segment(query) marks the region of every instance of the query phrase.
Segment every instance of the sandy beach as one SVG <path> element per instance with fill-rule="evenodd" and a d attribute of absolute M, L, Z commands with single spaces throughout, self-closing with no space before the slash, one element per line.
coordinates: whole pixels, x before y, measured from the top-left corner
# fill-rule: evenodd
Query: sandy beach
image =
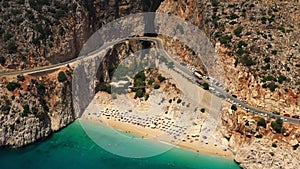
<path fill-rule="evenodd" d="M 154 129 L 149 127 L 145 127 L 138 125 L 125 122 L 123 122 L 117 118 L 109 117 L 108 119 L 106 116 L 102 115 L 101 116 L 94 114 L 84 114 L 81 118 L 85 120 L 87 120 L 100 125 L 106 125 L 116 129 L 122 130 L 122 131 L 136 135 L 137 135 L 143 138 L 150 138 L 159 141 L 167 142 L 179 147 L 186 149 L 192 150 L 196 152 L 208 154 L 225 157 L 226 158 L 232 160 L 233 158 L 233 154 L 230 150 L 224 151 L 224 148 L 220 147 L 219 147 L 213 143 L 207 142 L 202 142 L 198 140 L 200 139 L 196 137 L 192 137 L 188 134 L 190 137 L 184 138 L 185 141 L 175 141 L 170 137 L 168 137 L 162 136 L 166 133 L 158 129 Z"/>
<path fill-rule="evenodd" d="M 187 149 L 201 153 L 214 155 L 224 157 L 228 159 L 234 159 L 234 155 L 228 148 L 226 144 L 223 145 L 220 141 L 211 137 L 217 125 L 216 120 L 206 120 L 208 116 L 213 116 L 213 119 L 217 119 L 221 108 L 221 102 L 216 100 L 217 105 L 211 105 L 213 99 L 209 93 L 201 88 L 192 84 L 180 75 L 170 71 L 169 69 L 165 68 L 166 74 L 162 73 L 167 79 L 171 79 L 167 73 L 171 74 L 181 83 L 172 80 L 169 85 L 161 84 L 161 89 L 166 95 L 161 94 L 157 91 L 153 91 L 147 101 L 143 101 L 134 99 L 134 93 L 130 93 L 126 95 L 118 95 L 116 99 L 111 99 L 110 95 L 104 92 L 97 93 L 94 99 L 86 109 L 81 118 L 92 122 L 96 122 L 102 125 L 106 125 L 119 130 L 139 136 L 143 138 L 150 138 L 155 140 L 169 143 L 182 148 Z M 174 83 L 180 90 L 179 94 L 167 87 Z M 175 98 L 181 98 L 187 104 L 176 102 Z M 205 109 L 205 113 L 200 111 L 200 108 Z"/>

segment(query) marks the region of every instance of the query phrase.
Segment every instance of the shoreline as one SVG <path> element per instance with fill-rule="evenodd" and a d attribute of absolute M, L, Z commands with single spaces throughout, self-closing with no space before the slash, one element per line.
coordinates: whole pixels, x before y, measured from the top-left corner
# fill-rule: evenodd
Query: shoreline
<path fill-rule="evenodd" d="M 158 129 L 154 129 L 150 128 L 119 121 L 116 119 L 112 118 L 108 119 L 102 117 L 104 117 L 105 116 L 101 116 L 102 118 L 98 117 L 92 115 L 88 115 L 88 116 L 84 114 L 83 116 L 78 119 L 86 120 L 86 121 L 94 123 L 96 125 L 105 125 L 115 129 L 120 130 L 124 132 L 136 135 L 143 138 L 148 138 L 166 144 L 170 144 L 176 147 L 183 149 L 189 150 L 197 153 L 208 154 L 225 158 L 234 161 L 234 156 L 232 152 L 228 150 L 226 151 L 225 152 L 223 148 L 215 146 L 211 143 L 206 144 L 206 143 L 198 141 L 194 141 L 188 142 L 178 141 L 175 145 L 174 142 L 170 141 L 170 138 L 157 138 L 160 136 L 166 132 L 164 132 Z"/>

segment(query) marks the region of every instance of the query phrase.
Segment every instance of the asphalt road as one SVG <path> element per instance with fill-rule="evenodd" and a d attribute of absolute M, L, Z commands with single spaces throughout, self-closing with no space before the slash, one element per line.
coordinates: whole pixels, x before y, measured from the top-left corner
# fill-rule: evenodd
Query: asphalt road
<path fill-rule="evenodd" d="M 271 117 L 284 119 L 284 121 L 297 124 L 300 124 L 300 119 L 297 119 L 274 114 L 257 108 L 249 105 L 246 103 L 234 97 L 229 93 L 225 90 L 221 89 L 218 85 L 216 85 L 209 80 L 210 79 L 203 78 L 202 81 L 203 82 L 210 84 L 210 88 L 214 88 L 216 90 L 214 91 L 210 90 L 211 93 L 216 95 L 221 98 L 226 100 L 244 109 L 250 109 L 247 111 L 264 117 Z M 119 39 L 116 41 L 112 41 L 114 42 L 107 43 L 100 47 L 99 49 L 88 54 L 86 57 L 94 56 L 95 55 L 100 51 L 109 47 L 111 47 L 116 44 L 130 39 L 149 41 L 155 42 L 156 45 L 158 49 L 161 49 L 161 51 L 165 57 L 174 63 L 174 67 L 182 73 L 187 78 L 191 81 L 193 81 L 196 85 L 200 85 L 196 82 L 196 78 L 193 74 L 193 71 L 189 69 L 185 66 L 183 66 L 177 61 L 173 58 L 164 50 L 162 40 L 158 38 L 152 37 L 132 37 L 130 38 Z M 9 76 L 21 74 L 30 74 L 48 71 L 58 69 L 67 65 L 70 64 L 76 63 L 79 59 L 83 59 L 80 57 L 71 60 L 53 65 L 37 68 L 34 69 L 24 70 L 9 72 L 0 73 L 0 76 Z M 214 92 L 216 91 L 220 93 L 218 95 Z"/>
<path fill-rule="evenodd" d="M 276 119 L 277 118 L 281 118 L 283 121 L 298 124 L 300 124 L 300 119 L 296 119 L 291 117 L 288 117 L 271 113 L 252 106 L 232 96 L 232 94 L 221 88 L 213 83 L 208 79 L 204 77 L 203 76 L 202 82 L 206 82 L 206 83 L 210 84 L 210 88 L 213 87 L 216 91 L 220 93 L 220 94 L 216 96 L 220 97 L 220 95 L 225 96 L 220 98 L 225 99 L 230 99 L 229 103 L 230 102 L 236 105 L 237 106 L 242 108 L 250 113 L 251 113 L 264 117 L 272 118 Z M 196 81 L 194 74 L 193 76 L 193 71 L 184 66 L 179 63 L 173 58 L 164 50 L 161 51 L 163 51 L 165 56 L 174 63 L 175 68 L 179 69 L 185 76 L 186 77 L 190 79 L 195 79 L 190 81 L 194 82 L 197 85 L 199 85 Z M 162 41 L 159 39 L 155 38 L 153 41 L 157 43 L 158 48 L 163 49 Z M 216 94 L 211 90 L 210 90 L 212 94 Z"/>

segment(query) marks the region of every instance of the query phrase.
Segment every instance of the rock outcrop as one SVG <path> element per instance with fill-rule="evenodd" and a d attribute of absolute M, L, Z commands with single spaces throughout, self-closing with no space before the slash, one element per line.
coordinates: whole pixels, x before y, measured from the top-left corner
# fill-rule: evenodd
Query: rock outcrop
<path fill-rule="evenodd" d="M 124 0 L 118 1 L 94 0 L 90 1 L 42 1 L 31 0 L 27 1 L 21 0 L 19 1 L 6 1 L 0 2 L 1 7 L 0 11 L 1 15 L 0 21 L 2 24 L 0 27 L 0 71 L 13 71 L 21 69 L 26 69 L 59 63 L 77 57 L 85 41 L 98 29 L 103 25 L 123 16 L 133 13 L 156 11 L 162 0 L 146 1 L 139 1 L 135 0 L 131 1 Z M 0 146 L 7 146 L 20 147 L 34 142 L 50 135 L 53 131 L 57 131 L 71 122 L 75 119 L 72 100 L 72 94 L 71 73 L 68 69 L 65 73 L 67 77 L 65 82 L 61 82 L 57 81 L 57 72 L 25 76 L 1 78 L 0 111 Z M 119 46 L 106 55 L 115 57 L 114 61 L 107 59 L 105 70 L 103 69 L 98 71 L 98 78 L 107 81 L 109 78 L 109 73 L 120 60 L 124 56 L 119 54 L 122 50 L 126 50 L 128 55 L 128 50 L 124 44 Z M 132 48 L 139 45 L 131 45 Z"/>
<path fill-rule="evenodd" d="M 240 164 L 242 168 L 252 169 L 257 168 L 291 168 L 289 169 L 297 168 L 299 163 L 299 156 L 300 150 L 298 149 L 299 143 L 299 127 L 295 125 L 291 124 L 284 124 L 285 132 L 283 133 L 279 133 L 273 132 L 270 124 L 272 120 L 266 120 L 266 128 L 258 125 L 258 122 L 261 117 L 255 116 L 249 116 L 246 112 L 239 110 L 235 112 L 230 109 L 228 105 L 223 109 L 222 122 L 217 131 L 217 133 L 228 140 L 227 145 L 230 149 L 235 155 L 235 161 Z"/>
<path fill-rule="evenodd" d="M 66 70 L 70 73 L 63 73 L 65 78 L 64 81 L 58 81 L 57 76 L 57 72 L 45 75 L 37 75 L 39 76 L 31 75 L 21 76 L 6 78 L 1 78 L 2 95 L 0 101 L 1 108 L 0 109 L 0 147 L 7 146 L 20 147 L 34 142 L 49 136 L 52 132 L 60 129 L 70 123 L 74 120 L 72 100 L 71 92 L 72 88 L 70 81 L 71 81 L 70 70 Z"/>
<path fill-rule="evenodd" d="M 229 90 L 240 98 L 246 100 L 249 104 L 271 112 L 275 111 L 292 114 L 299 115 L 300 110 L 299 103 L 299 78 L 297 78 L 299 71 L 299 15 L 299 1 L 264 1 L 260 2 L 252 0 L 248 1 L 237 1 L 233 0 L 227 1 L 210 0 L 196 1 L 185 1 L 165 0 L 157 11 L 178 15 L 196 25 L 205 32 L 215 47 L 222 64 L 226 81 L 226 85 Z M 298 168 L 299 158 L 299 151 L 296 137 L 298 126 L 293 124 L 284 124 L 286 131 L 280 134 L 276 133 L 270 126 L 270 119 L 267 119 L 268 124 L 267 128 L 262 127 L 257 125 L 259 117 L 254 117 L 248 112 L 239 111 L 235 112 L 231 110 L 229 105 L 222 113 L 222 121 L 217 130 L 216 135 L 225 138 L 222 142 L 228 145 L 235 154 L 235 159 L 244 168 Z M 188 57 L 183 52 L 187 49 L 174 40 L 175 45 L 169 45 L 167 50 L 177 54 L 183 61 Z M 276 143 L 277 148 L 271 146 Z M 166 44 L 170 43 L 167 38 Z M 189 63 L 193 66 L 193 61 Z"/>
<path fill-rule="evenodd" d="M 156 11 L 162 0 L 147 1 L 129 0 L 111 1 L 103 0 L 89 0 L 91 1 L 81 0 L 78 1 L 72 0 L 53 1 L 21 0 L 19 1 L 4 1 L 0 3 L 1 8 L 0 12 L 1 14 L 0 21 L 2 24 L 0 28 L 0 40 L 1 38 L 0 49 L 1 53 L 0 58 L 0 71 L 12 69 L 25 69 L 53 64 L 59 63 L 65 61 L 70 60 L 77 57 L 83 45 L 90 36 L 104 24 L 106 24 L 118 18 L 134 13 Z"/>

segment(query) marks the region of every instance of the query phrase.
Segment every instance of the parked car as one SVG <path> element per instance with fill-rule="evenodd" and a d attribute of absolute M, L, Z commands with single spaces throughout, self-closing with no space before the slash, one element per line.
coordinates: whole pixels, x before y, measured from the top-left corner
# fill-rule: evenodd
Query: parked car
<path fill-rule="evenodd" d="M 280 115 L 280 113 L 275 111 L 271 113 L 274 113 L 272 114 Z"/>
<path fill-rule="evenodd" d="M 183 66 L 187 66 L 185 63 L 181 62 L 179 63 Z"/>
<path fill-rule="evenodd" d="M 299 119 L 299 115 L 293 115 L 292 118 Z"/>
<path fill-rule="evenodd" d="M 285 117 L 290 117 L 290 114 L 284 114 Z"/>

